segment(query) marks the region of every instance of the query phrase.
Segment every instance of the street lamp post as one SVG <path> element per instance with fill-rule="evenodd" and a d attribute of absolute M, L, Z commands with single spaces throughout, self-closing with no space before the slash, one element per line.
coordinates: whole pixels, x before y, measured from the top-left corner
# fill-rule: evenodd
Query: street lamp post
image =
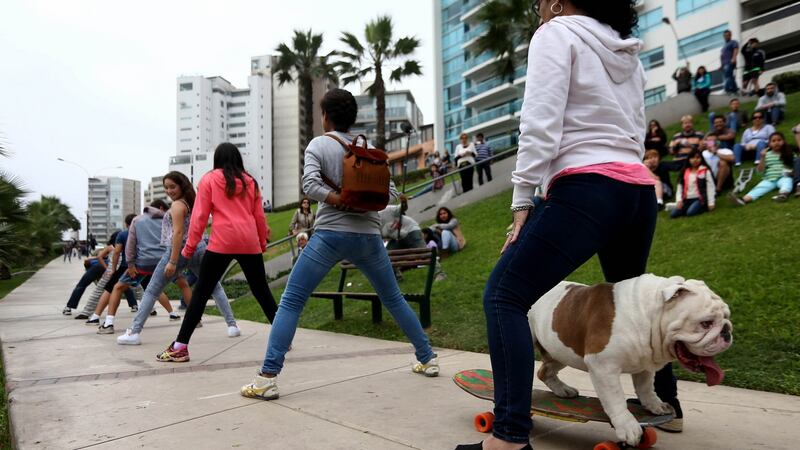
<path fill-rule="evenodd" d="M 98 173 L 104 170 L 113 169 L 122 169 L 124 166 L 112 166 L 104 167 L 95 171 L 95 175 L 90 174 L 90 173 L 85 167 L 78 163 L 60 157 L 56 157 L 58 161 L 73 165 L 83 170 L 87 177 L 87 199 L 86 222 L 86 234 L 87 246 L 89 241 L 90 233 L 90 205 L 88 204 L 89 190 L 89 181 L 91 178 L 95 178 Z"/>
<path fill-rule="evenodd" d="M 405 193 L 406 187 L 406 182 L 408 167 L 407 168 L 408 160 L 411 134 L 415 131 L 411 124 L 407 122 L 403 122 L 401 126 L 402 131 L 406 134 L 407 139 L 405 157 L 403 161 L 403 183 L 402 192 Z"/>
<path fill-rule="evenodd" d="M 676 30 L 670 19 L 667 17 L 663 17 L 661 21 L 669 26 L 675 38 L 675 41 L 678 48 L 678 55 L 679 59 L 684 59 L 683 56 L 680 45 L 678 45 L 679 38 Z M 689 65 L 688 59 L 686 57 L 685 62 L 688 71 Z"/>

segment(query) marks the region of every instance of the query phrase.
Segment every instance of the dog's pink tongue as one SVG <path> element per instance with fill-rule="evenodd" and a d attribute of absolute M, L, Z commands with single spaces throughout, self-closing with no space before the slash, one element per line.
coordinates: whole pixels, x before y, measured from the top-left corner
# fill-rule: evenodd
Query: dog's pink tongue
<path fill-rule="evenodd" d="M 707 385 L 712 386 L 720 384 L 724 378 L 724 372 L 712 357 L 708 357 L 698 356 L 697 366 L 705 372 Z"/>

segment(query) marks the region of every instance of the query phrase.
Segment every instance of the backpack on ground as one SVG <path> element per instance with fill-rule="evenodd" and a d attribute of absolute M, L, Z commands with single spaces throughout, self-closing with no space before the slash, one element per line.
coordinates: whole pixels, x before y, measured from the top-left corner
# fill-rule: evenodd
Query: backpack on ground
<path fill-rule="evenodd" d="M 388 205 L 390 197 L 389 191 L 390 175 L 388 164 L 388 156 L 384 150 L 367 148 L 367 138 L 363 135 L 357 135 L 350 145 L 334 134 L 326 132 L 326 135 L 340 143 L 345 149 L 342 170 L 342 184 L 338 186 L 322 173 L 323 182 L 340 194 L 343 204 L 352 209 L 366 211 L 381 211 Z M 360 137 L 363 142 L 363 146 L 357 145 Z"/>

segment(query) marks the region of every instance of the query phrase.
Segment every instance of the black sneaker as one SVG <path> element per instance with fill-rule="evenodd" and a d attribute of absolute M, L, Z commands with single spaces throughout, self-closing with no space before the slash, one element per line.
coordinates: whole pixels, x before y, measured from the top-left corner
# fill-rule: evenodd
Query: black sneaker
<path fill-rule="evenodd" d="M 138 312 L 138 305 L 135 305 L 130 308 L 131 313 L 135 313 Z"/>
<path fill-rule="evenodd" d="M 66 307 L 62 310 L 62 314 L 66 316 L 72 315 L 71 314 L 71 308 L 67 307 Z"/>
<path fill-rule="evenodd" d="M 98 334 L 114 334 L 114 328 L 113 324 L 108 326 L 107 326 L 103 325 L 99 326 L 97 333 Z"/>
<path fill-rule="evenodd" d="M 99 318 L 91 320 L 86 320 L 85 325 L 99 325 Z"/>
<path fill-rule="evenodd" d="M 154 308 L 150 313 L 149 315 L 152 316 L 156 316 L 157 314 L 157 312 Z"/>
<path fill-rule="evenodd" d="M 177 314 L 173 313 L 170 313 L 169 316 L 169 320 L 172 321 L 176 321 L 181 319 L 181 316 Z"/>
<path fill-rule="evenodd" d="M 74 319 L 79 320 L 85 320 L 89 318 L 89 316 L 83 313 L 80 313 L 74 317 Z"/>

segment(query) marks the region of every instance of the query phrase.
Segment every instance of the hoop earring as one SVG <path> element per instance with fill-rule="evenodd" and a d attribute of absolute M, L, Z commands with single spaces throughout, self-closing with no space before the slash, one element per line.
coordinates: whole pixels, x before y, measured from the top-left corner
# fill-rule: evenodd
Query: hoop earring
<path fill-rule="evenodd" d="M 553 3 L 550 8 L 551 13 L 555 16 L 556 16 L 562 13 L 563 11 L 563 5 L 560 3 Z M 559 7 L 558 11 L 555 10 L 554 7 L 557 6 Z"/>

